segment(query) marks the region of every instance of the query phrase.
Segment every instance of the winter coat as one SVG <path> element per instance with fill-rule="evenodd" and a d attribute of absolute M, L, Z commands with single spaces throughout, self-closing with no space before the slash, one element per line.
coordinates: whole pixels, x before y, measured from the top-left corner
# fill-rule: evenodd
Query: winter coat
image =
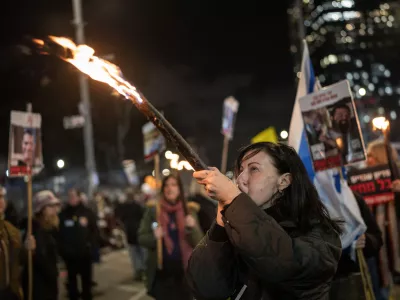
<path fill-rule="evenodd" d="M 147 206 L 143 217 L 140 226 L 138 233 L 138 241 L 140 245 L 148 249 L 148 256 L 146 264 L 146 286 L 149 293 L 152 289 L 153 285 L 156 276 L 157 266 L 157 241 L 154 236 L 152 226 L 153 222 L 157 222 L 156 217 L 156 206 L 158 205 L 157 201 L 151 200 L 146 203 L 146 207 Z M 194 248 L 204 235 L 199 227 L 195 227 L 188 230 L 187 235 L 187 239 L 189 243 Z M 200 207 L 197 203 L 188 202 L 187 205 L 188 210 L 195 219 L 198 220 L 197 213 Z"/>
<path fill-rule="evenodd" d="M 382 235 L 377 223 L 368 206 L 360 194 L 354 194 L 359 208 L 361 216 L 364 221 L 367 228 L 365 233 L 366 243 L 365 247 L 363 250 L 364 255 L 367 259 L 371 257 L 378 256 L 379 251 L 383 244 Z M 338 268 L 335 278 L 343 277 L 347 276 L 352 273 L 356 273 L 360 272 L 359 266 L 357 262 L 352 260 L 349 253 L 345 253 L 345 250 L 339 261 Z"/>
<path fill-rule="evenodd" d="M 0 299 L 23 299 L 22 289 L 20 283 L 20 269 L 21 261 L 26 253 L 23 249 L 21 241 L 20 231 L 11 224 L 4 220 L 2 216 L 0 216 Z"/>
<path fill-rule="evenodd" d="M 339 236 L 334 230 L 327 229 L 316 220 L 312 227 L 307 233 L 303 234 L 298 231 L 294 222 L 286 220 L 276 220 L 272 217 L 275 207 L 263 211 L 245 194 L 240 194 L 223 213 L 224 228 L 215 223 L 194 251 L 189 262 L 187 278 L 197 300 L 218 300 L 235 299 L 239 293 L 243 293 L 241 300 L 290 300 L 294 299 L 311 300 L 317 300 L 328 299 L 329 295 L 330 284 L 334 276 L 341 253 L 341 244 Z"/>
<path fill-rule="evenodd" d="M 98 232 L 95 214 L 88 208 L 82 204 L 75 206 L 66 206 L 60 214 L 59 217 L 60 221 L 58 237 L 58 245 L 60 254 L 64 260 L 79 259 L 83 257 L 88 257 L 92 256 L 92 251 L 97 243 L 98 239 Z"/>
<path fill-rule="evenodd" d="M 212 224 L 216 217 L 217 210 L 217 206 L 210 200 L 205 197 L 199 193 L 195 195 L 194 195 L 190 200 L 199 204 L 200 206 L 200 210 L 198 213 L 199 222 L 201 229 L 202 227 L 203 232 L 207 232 L 210 228 Z"/>
<path fill-rule="evenodd" d="M 33 283 L 32 300 L 53 300 L 58 298 L 58 269 L 57 264 L 58 260 L 57 249 L 57 244 L 55 239 L 53 230 L 42 228 L 38 222 L 35 219 L 32 224 L 32 232 L 36 241 L 36 248 L 33 254 Z M 28 291 L 28 266 L 25 264 L 23 272 L 23 280 L 24 294 L 27 295 Z"/>
<path fill-rule="evenodd" d="M 116 217 L 122 222 L 126 234 L 128 243 L 131 245 L 138 245 L 137 235 L 142 217 L 143 217 L 144 209 L 143 207 L 134 201 L 131 201 L 126 203 L 121 204 L 115 209 Z"/>

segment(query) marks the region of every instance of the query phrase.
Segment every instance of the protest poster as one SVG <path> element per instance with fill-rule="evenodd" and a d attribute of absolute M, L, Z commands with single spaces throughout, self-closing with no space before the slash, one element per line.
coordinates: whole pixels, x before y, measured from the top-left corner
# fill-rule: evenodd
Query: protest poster
<path fill-rule="evenodd" d="M 354 103 L 350 88 L 348 82 L 345 80 L 303 97 L 299 99 L 306 134 L 313 163 L 314 171 L 320 171 L 343 166 L 362 161 L 366 159 L 364 144 Z"/>
<path fill-rule="evenodd" d="M 41 114 L 19 111 L 11 111 L 9 144 L 8 165 L 8 177 L 23 177 L 27 175 L 34 175 L 40 172 L 43 166 L 42 144 L 41 139 Z"/>
<path fill-rule="evenodd" d="M 390 169 L 388 165 L 380 165 L 378 166 L 370 167 L 357 170 L 352 170 L 347 173 L 348 183 L 351 189 L 355 192 L 361 194 L 368 205 L 376 205 L 386 203 L 394 200 L 394 194 L 392 191 L 392 186 L 391 173 Z"/>
<path fill-rule="evenodd" d="M 144 140 L 144 153 L 145 161 L 149 161 L 153 159 L 154 156 L 164 150 L 165 150 L 165 139 L 164 137 L 158 130 L 152 122 L 148 122 L 142 127 L 142 131 Z"/>
<path fill-rule="evenodd" d="M 232 139 L 233 137 L 234 128 L 236 117 L 238 110 L 239 106 L 239 102 L 233 97 L 229 97 L 224 100 L 223 109 L 222 129 L 221 132 L 224 136 L 230 138 L 228 139 Z"/>

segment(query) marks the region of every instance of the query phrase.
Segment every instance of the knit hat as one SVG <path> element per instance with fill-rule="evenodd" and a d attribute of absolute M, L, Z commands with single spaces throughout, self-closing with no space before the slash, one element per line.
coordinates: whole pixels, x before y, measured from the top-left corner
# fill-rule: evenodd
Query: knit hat
<path fill-rule="evenodd" d="M 35 214 L 40 212 L 43 208 L 49 205 L 59 205 L 61 204 L 58 198 L 56 198 L 52 191 L 46 190 L 45 190 L 35 194 L 33 201 L 33 211 Z"/>

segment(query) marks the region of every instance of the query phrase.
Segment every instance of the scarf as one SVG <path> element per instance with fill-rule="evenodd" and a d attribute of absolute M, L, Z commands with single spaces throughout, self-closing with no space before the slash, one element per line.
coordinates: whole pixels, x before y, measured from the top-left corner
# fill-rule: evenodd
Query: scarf
<path fill-rule="evenodd" d="M 184 205 L 181 200 L 175 204 L 171 204 L 167 202 L 163 197 L 159 202 L 160 208 L 160 225 L 164 230 L 164 234 L 163 238 L 167 253 L 172 254 L 174 247 L 180 247 L 182 258 L 181 256 L 184 269 L 186 271 L 187 264 L 193 249 L 188 243 L 186 239 L 185 224 L 185 216 Z M 169 234 L 170 219 L 169 214 L 174 212 L 176 220 L 176 227 L 178 231 L 179 241 L 179 245 L 174 245 L 173 241 Z"/>

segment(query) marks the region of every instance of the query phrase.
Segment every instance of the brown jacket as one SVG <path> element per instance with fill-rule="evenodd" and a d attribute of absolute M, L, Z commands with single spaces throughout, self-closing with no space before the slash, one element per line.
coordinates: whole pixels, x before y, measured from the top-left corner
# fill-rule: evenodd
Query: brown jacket
<path fill-rule="evenodd" d="M 20 283 L 20 261 L 22 254 L 22 246 L 20 234 L 20 231 L 8 222 L 1 218 L 0 221 L 0 291 L 2 291 L 9 288 L 11 292 L 21 299 L 23 299 L 22 291 Z"/>

